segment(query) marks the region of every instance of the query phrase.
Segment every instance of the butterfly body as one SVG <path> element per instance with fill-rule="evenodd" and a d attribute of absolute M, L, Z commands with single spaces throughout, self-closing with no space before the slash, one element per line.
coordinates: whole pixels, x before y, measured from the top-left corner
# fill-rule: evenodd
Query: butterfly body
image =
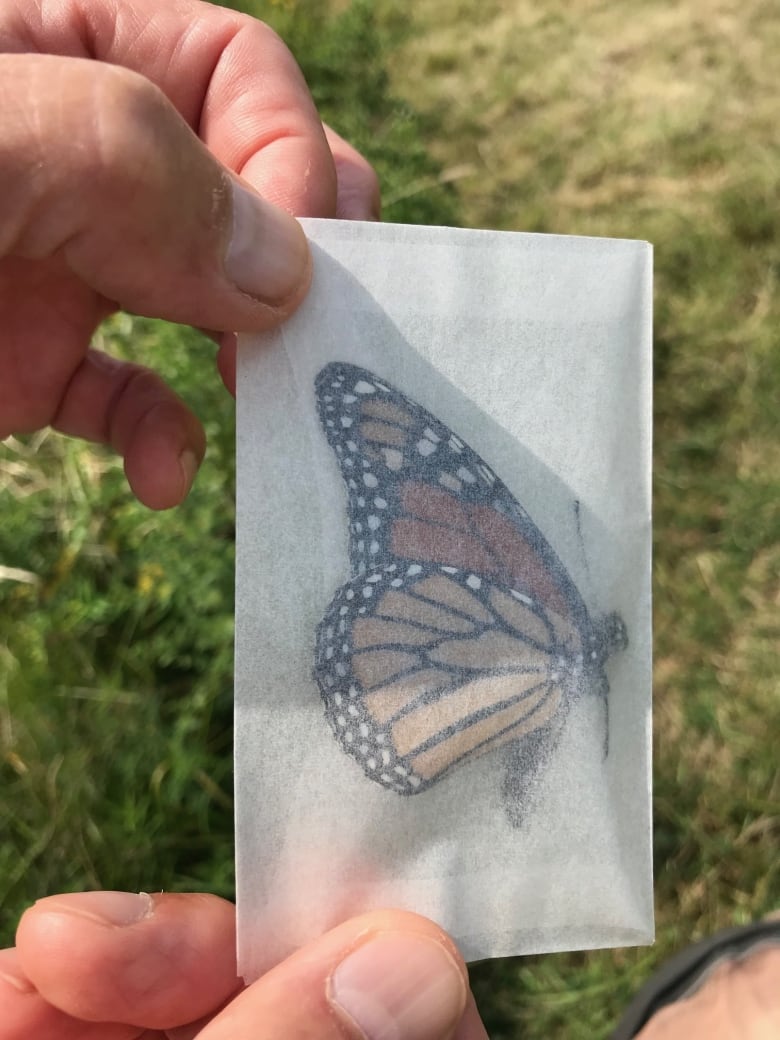
<path fill-rule="evenodd" d="M 330 363 L 316 379 L 317 413 L 346 485 L 351 579 L 338 590 L 318 628 L 314 672 L 334 735 L 370 778 L 401 795 L 422 792 L 459 765 L 506 744 L 521 752 L 520 786 L 527 786 L 557 743 L 573 699 L 591 689 L 606 697 L 605 660 L 625 643 L 625 628 L 616 614 L 594 624 L 572 579 L 530 517 L 482 458 L 436 417 L 368 371 L 345 363 Z"/>

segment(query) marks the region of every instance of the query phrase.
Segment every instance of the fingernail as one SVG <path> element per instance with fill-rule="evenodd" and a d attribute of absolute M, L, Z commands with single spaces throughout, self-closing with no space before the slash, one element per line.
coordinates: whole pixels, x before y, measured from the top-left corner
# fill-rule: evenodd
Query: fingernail
<path fill-rule="evenodd" d="M 183 491 L 183 495 L 187 494 L 191 488 L 197 474 L 199 467 L 199 461 L 196 455 L 188 449 L 183 451 L 179 457 L 179 462 L 182 474 L 184 484 Z"/>
<path fill-rule="evenodd" d="M 153 915 L 154 909 L 154 902 L 151 896 L 145 893 L 136 894 L 113 891 L 76 893 L 39 900 L 37 906 L 44 904 L 47 911 L 58 913 L 66 913 L 92 920 L 100 924 L 108 924 L 116 926 L 129 926 Z"/>
<path fill-rule="evenodd" d="M 424 936 L 388 933 L 376 936 L 356 949 L 336 968 L 329 981 L 328 999 L 336 1011 L 341 1013 L 368 1040 L 436 1040 L 450 1036 L 463 1013 L 466 999 L 466 989 L 462 975 L 455 960 L 442 945 Z"/>
<path fill-rule="evenodd" d="M 300 224 L 286 212 L 270 204 L 235 180 L 231 180 L 233 197 L 232 212 L 233 216 L 232 233 L 225 260 L 225 268 L 228 278 L 243 292 L 267 304 L 280 304 L 299 292 L 308 275 L 310 259 L 308 245 Z"/>

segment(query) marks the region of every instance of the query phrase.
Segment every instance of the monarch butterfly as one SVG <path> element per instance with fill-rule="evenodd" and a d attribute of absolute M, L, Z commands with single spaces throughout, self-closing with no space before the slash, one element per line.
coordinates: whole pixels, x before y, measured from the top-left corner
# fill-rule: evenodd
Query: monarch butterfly
<path fill-rule="evenodd" d="M 328 443 L 335 454 L 347 490 L 351 579 L 338 589 L 317 629 L 314 673 L 330 724 L 342 748 L 357 760 L 368 777 L 394 792 L 408 796 L 426 790 L 455 768 L 504 744 L 513 749 L 504 788 L 518 821 L 531 786 L 559 739 L 571 702 L 587 690 L 607 698 L 606 659 L 627 645 L 626 627 L 616 613 L 594 622 L 568 573 L 533 521 L 487 464 L 446 425 L 408 397 L 363 368 L 334 361 L 320 371 L 315 382 L 318 415 Z"/>

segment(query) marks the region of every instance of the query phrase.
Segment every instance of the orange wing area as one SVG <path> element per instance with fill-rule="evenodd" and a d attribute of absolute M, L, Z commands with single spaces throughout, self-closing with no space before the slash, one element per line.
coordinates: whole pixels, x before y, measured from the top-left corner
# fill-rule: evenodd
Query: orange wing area
<path fill-rule="evenodd" d="M 403 514 L 392 522 L 390 548 L 395 555 L 412 561 L 431 562 L 458 567 L 497 580 L 506 586 L 526 593 L 546 607 L 564 616 L 568 613 L 565 595 L 555 582 L 545 561 L 509 518 L 490 506 L 463 502 L 455 494 L 418 482 L 406 482 L 401 487 L 400 500 Z"/>
<path fill-rule="evenodd" d="M 543 728 L 562 709 L 566 680 L 560 657 L 563 636 L 570 645 L 577 642 L 576 630 L 559 617 L 557 626 L 544 624 L 537 610 L 494 585 L 482 589 L 482 599 L 465 584 L 465 579 L 434 571 L 406 581 L 405 588 L 386 588 L 378 598 L 372 613 L 354 619 L 350 633 L 352 674 L 359 686 L 366 736 L 383 732 L 395 758 L 394 781 L 423 789 L 456 764 Z"/>
<path fill-rule="evenodd" d="M 559 709 L 561 697 L 560 689 L 546 684 L 527 696 L 515 701 L 483 717 L 479 717 L 465 725 L 461 724 L 446 737 L 434 741 L 422 751 L 410 753 L 408 761 L 413 773 L 428 783 L 465 757 L 475 757 L 511 740 L 517 739 L 543 726 Z M 501 696 L 501 688 L 509 681 L 506 676 L 503 680 L 491 682 L 493 697 Z M 458 692 L 460 696 L 466 696 L 472 692 L 467 686 Z M 476 695 L 484 699 L 484 691 L 478 691 Z M 427 721 L 435 725 L 439 721 L 434 718 Z"/>

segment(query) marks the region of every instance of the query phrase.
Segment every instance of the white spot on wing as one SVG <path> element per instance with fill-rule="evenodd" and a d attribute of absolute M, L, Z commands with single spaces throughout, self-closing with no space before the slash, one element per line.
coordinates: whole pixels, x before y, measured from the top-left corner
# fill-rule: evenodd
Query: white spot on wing
<path fill-rule="evenodd" d="M 439 476 L 439 483 L 450 490 L 455 491 L 460 491 L 462 488 L 462 483 L 450 473 L 443 472 Z"/>
<path fill-rule="evenodd" d="M 358 394 L 365 395 L 372 394 L 376 391 L 376 387 L 364 380 L 360 380 L 353 386 L 353 391 Z"/>
<path fill-rule="evenodd" d="M 388 448 L 383 448 L 382 452 L 384 456 L 386 464 L 391 471 L 397 472 L 403 467 L 403 455 L 398 449 Z"/>
<path fill-rule="evenodd" d="M 518 590 L 511 589 L 510 594 L 519 601 L 527 605 L 533 605 L 533 600 L 527 596 L 517 591 Z"/>

